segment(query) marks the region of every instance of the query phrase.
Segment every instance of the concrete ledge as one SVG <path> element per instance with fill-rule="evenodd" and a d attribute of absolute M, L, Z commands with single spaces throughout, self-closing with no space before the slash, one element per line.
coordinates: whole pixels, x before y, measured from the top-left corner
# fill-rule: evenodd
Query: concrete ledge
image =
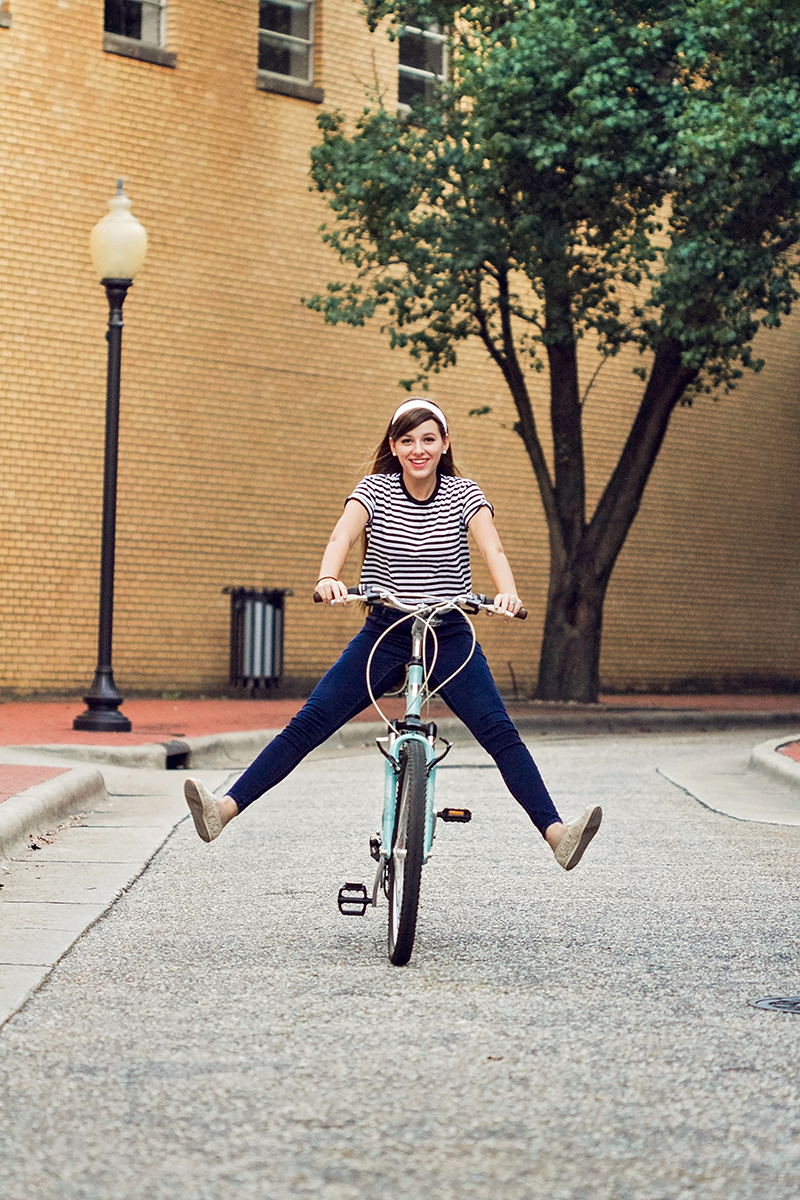
<path fill-rule="evenodd" d="M 122 766 L 162 770 L 166 768 L 167 756 L 166 744 L 154 743 L 147 743 L 140 745 L 128 746 L 69 744 L 47 744 L 13 748 L 64 760 L 83 761 Z"/>
<path fill-rule="evenodd" d="M 317 104 L 321 104 L 324 100 L 324 90 L 309 83 L 286 77 L 276 75 L 263 70 L 257 70 L 256 85 L 258 90 L 277 93 Z"/>
<path fill-rule="evenodd" d="M 53 779 L 34 786 L 0 804 L 0 857 L 9 857 L 20 843 L 25 841 L 31 833 L 39 832 L 74 812 L 94 806 L 108 798 L 103 777 L 97 768 L 77 767 Z"/>
<path fill-rule="evenodd" d="M 509 716 L 523 735 L 644 733 L 699 732 L 759 728 L 774 728 L 800 722 L 800 712 L 784 713 L 767 712 L 683 710 L 611 709 L 599 706 L 564 705 L 562 709 L 543 708 L 542 713 L 515 713 L 513 706 L 509 708 Z M 385 732 L 384 724 L 377 722 L 352 722 L 340 730 L 325 744 L 347 746 L 368 745 Z M 459 719 L 451 717 L 436 721 L 440 735 L 473 741 L 467 729 Z M 795 739 L 786 735 L 775 744 L 781 745 Z"/>
<path fill-rule="evenodd" d="M 785 736 L 776 740 L 768 741 L 760 744 L 753 749 L 749 762 L 750 769 L 763 772 L 782 783 L 800 791 L 800 763 L 778 753 L 780 747 L 792 742 L 800 741 L 800 733 L 790 736 Z"/>
<path fill-rule="evenodd" d="M 104 32 L 103 47 L 104 52 L 121 56 L 170 68 L 175 68 L 177 64 L 177 54 L 141 40 L 116 34 Z"/>
<path fill-rule="evenodd" d="M 243 766 L 248 765 L 281 730 L 275 729 L 269 730 L 248 731 L 190 737 L 182 740 L 188 750 L 186 765 L 193 770 Z"/>

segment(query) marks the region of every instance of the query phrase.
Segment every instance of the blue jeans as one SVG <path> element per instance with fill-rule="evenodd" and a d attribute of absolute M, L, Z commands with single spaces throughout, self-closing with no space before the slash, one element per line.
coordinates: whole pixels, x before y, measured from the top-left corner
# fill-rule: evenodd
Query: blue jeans
<path fill-rule="evenodd" d="M 370 613 L 361 631 L 355 636 L 287 727 L 265 748 L 229 791 L 240 811 L 287 776 L 308 753 L 370 704 L 366 684 L 367 659 L 379 635 L 398 618 L 398 613 L 384 609 Z M 506 711 L 481 648 L 477 646 L 469 664 L 443 689 L 442 697 L 496 763 L 509 790 L 544 836 L 547 827 L 560 819 L 537 768 Z M 371 664 L 371 682 L 376 699 L 403 682 L 405 667 L 411 655 L 411 620 L 385 636 Z M 457 613 L 446 614 L 436 628 L 439 650 L 432 678 L 436 685 L 455 671 L 468 655 L 472 637 L 466 624 Z"/>

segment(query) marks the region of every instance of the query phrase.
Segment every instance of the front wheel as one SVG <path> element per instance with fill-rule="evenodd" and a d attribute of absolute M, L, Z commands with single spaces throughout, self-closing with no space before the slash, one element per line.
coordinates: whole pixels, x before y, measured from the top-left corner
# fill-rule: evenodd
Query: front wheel
<path fill-rule="evenodd" d="M 391 855 L 388 866 L 389 904 L 388 955 L 393 965 L 404 965 L 409 961 L 413 948 L 416 927 L 423 860 L 426 805 L 427 769 L 425 749 L 419 740 L 405 742 L 400 753 L 401 771 L 398 789 L 399 793 Z"/>

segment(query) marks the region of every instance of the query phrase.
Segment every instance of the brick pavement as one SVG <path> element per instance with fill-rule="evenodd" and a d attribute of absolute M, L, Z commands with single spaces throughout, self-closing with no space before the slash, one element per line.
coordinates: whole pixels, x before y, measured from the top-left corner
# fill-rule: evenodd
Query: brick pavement
<path fill-rule="evenodd" d="M 778 752 L 783 755 L 797 762 L 800 762 L 800 741 L 795 741 L 779 748 Z"/>
<path fill-rule="evenodd" d="M 65 773 L 69 769 L 62 767 L 52 768 L 50 767 L 0 764 L 0 803 L 36 785 L 47 781 Z"/>
<path fill-rule="evenodd" d="M 302 700 L 272 699 L 152 699 L 136 698 L 125 700 L 122 710 L 133 723 L 133 732 L 101 734 L 72 730 L 72 719 L 85 708 L 83 701 L 77 697 L 73 700 L 8 701 L 0 704 L 0 745 L 70 744 L 75 745 L 137 745 L 174 738 L 253 730 L 282 728 L 303 704 Z M 800 710 L 800 695 L 651 695 L 602 696 L 599 708 L 617 711 L 621 709 L 677 711 L 796 713 Z M 509 700 L 511 715 L 597 711 L 597 706 L 555 705 Z M 382 703 L 389 716 L 401 715 L 399 700 L 387 699 Z M 446 707 L 439 703 L 431 712 L 436 719 L 448 715 Z M 375 712 L 369 707 L 355 720 L 373 720 Z"/>

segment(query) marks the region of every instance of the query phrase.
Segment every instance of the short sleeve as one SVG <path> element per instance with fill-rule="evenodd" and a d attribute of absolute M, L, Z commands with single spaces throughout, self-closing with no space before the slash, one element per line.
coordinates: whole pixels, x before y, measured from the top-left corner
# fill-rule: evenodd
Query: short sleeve
<path fill-rule="evenodd" d="M 358 501 L 365 509 L 371 522 L 374 516 L 377 499 L 377 489 L 374 476 L 367 476 L 356 486 L 347 498 L 346 502 L 352 499 Z"/>
<path fill-rule="evenodd" d="M 462 518 L 465 527 L 482 507 L 488 507 L 493 517 L 494 509 L 479 486 L 471 480 L 464 480 L 466 485 L 463 498 Z"/>

